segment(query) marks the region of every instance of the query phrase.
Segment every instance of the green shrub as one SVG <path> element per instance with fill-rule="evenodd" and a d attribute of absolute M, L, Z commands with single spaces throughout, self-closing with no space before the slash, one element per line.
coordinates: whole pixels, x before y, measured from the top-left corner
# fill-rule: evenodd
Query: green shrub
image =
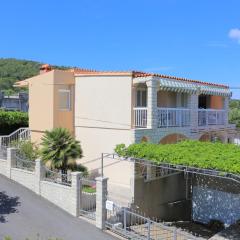
<path fill-rule="evenodd" d="M 176 144 L 169 144 L 163 145 L 157 144 L 145 143 L 133 144 L 127 147 L 123 145 L 119 145 L 115 148 L 115 152 L 122 156 L 126 156 L 146 159 L 152 161 L 156 163 L 167 163 L 183 165 L 201 168 L 209 169 L 213 169 L 221 171 L 233 173 L 240 174 L 240 147 L 233 144 L 224 144 L 217 142 L 216 143 L 195 141 L 191 140 L 187 140 Z"/>
<path fill-rule="evenodd" d="M 4 111 L 0 110 L 0 134 L 2 135 L 9 134 L 21 127 L 28 127 L 28 114 L 23 112 L 12 112 Z"/>
<path fill-rule="evenodd" d="M 38 145 L 28 140 L 25 141 L 15 142 L 14 141 L 11 145 L 18 148 L 19 149 L 19 153 L 22 157 L 31 161 L 35 161 L 38 157 L 40 152 L 39 153 L 39 149 Z"/>

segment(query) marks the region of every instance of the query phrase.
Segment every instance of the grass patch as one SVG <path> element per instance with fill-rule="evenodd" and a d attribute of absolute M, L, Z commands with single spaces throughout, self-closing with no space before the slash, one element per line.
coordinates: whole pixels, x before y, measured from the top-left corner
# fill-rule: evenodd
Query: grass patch
<path fill-rule="evenodd" d="M 96 193 L 96 188 L 89 186 L 85 185 L 85 187 L 84 185 L 82 190 L 83 192 L 92 193 Z"/>

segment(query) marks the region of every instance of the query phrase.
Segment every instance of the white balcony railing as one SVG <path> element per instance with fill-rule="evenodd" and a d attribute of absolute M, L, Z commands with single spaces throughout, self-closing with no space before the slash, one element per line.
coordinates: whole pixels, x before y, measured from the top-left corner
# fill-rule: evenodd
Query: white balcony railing
<path fill-rule="evenodd" d="M 134 110 L 134 126 L 138 128 L 146 128 L 147 126 L 147 108 L 145 107 L 135 107 Z"/>
<path fill-rule="evenodd" d="M 158 127 L 179 127 L 190 126 L 190 109 L 174 108 L 158 108 Z"/>
<path fill-rule="evenodd" d="M 199 109 L 198 112 L 198 125 L 200 126 L 217 125 L 224 125 L 225 123 L 225 116 L 226 112 L 225 110 L 221 110 L 205 109 Z"/>

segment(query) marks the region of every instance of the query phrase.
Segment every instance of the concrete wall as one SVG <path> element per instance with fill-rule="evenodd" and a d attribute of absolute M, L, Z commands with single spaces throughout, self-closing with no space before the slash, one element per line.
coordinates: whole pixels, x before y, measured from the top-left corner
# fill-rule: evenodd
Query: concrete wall
<path fill-rule="evenodd" d="M 132 123 L 132 81 L 131 76 L 82 76 L 80 77 L 76 77 L 75 94 L 75 131 L 76 139 L 80 141 L 82 146 L 84 158 L 79 161 L 87 166 L 90 171 L 99 171 L 100 165 L 100 157 L 102 152 L 112 152 L 117 144 L 125 142 L 124 143 L 128 144 L 132 143 L 132 133 L 131 129 Z"/>
<path fill-rule="evenodd" d="M 165 221 L 186 220 L 191 220 L 191 202 L 188 200 L 186 200 L 186 181 L 184 178 L 183 173 L 176 173 L 178 174 L 171 175 L 167 177 L 146 181 L 142 178 L 136 178 L 134 186 L 134 205 L 147 216 L 157 218 Z"/>
<path fill-rule="evenodd" d="M 46 181 L 41 181 L 40 186 L 41 192 L 41 196 L 58 206 L 70 213 L 73 212 L 73 201 L 76 201 L 75 197 L 73 200 L 72 195 L 72 189 L 70 186 L 66 186 L 55 183 L 50 182 Z"/>
<path fill-rule="evenodd" d="M 11 168 L 11 179 L 17 182 L 22 185 L 23 185 L 33 191 L 35 191 L 35 172 L 26 171 L 26 170 L 15 168 Z"/>
<path fill-rule="evenodd" d="M 6 168 L 7 166 L 6 160 L 4 160 L 0 159 L 0 174 L 1 174 L 6 176 L 7 172 Z"/>

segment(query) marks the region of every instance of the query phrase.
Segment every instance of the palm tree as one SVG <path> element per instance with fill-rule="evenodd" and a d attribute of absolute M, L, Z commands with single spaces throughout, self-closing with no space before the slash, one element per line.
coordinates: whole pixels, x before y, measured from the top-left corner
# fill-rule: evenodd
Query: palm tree
<path fill-rule="evenodd" d="M 75 140 L 67 129 L 63 128 L 56 128 L 50 131 L 46 131 L 43 137 L 42 136 L 42 140 L 41 147 L 42 145 L 41 154 L 41 158 L 45 165 L 51 169 L 56 169 L 61 170 L 61 174 L 66 174 L 68 169 L 73 169 L 77 168 L 76 158 L 77 159 L 82 157 L 82 150 L 79 142 Z"/>

